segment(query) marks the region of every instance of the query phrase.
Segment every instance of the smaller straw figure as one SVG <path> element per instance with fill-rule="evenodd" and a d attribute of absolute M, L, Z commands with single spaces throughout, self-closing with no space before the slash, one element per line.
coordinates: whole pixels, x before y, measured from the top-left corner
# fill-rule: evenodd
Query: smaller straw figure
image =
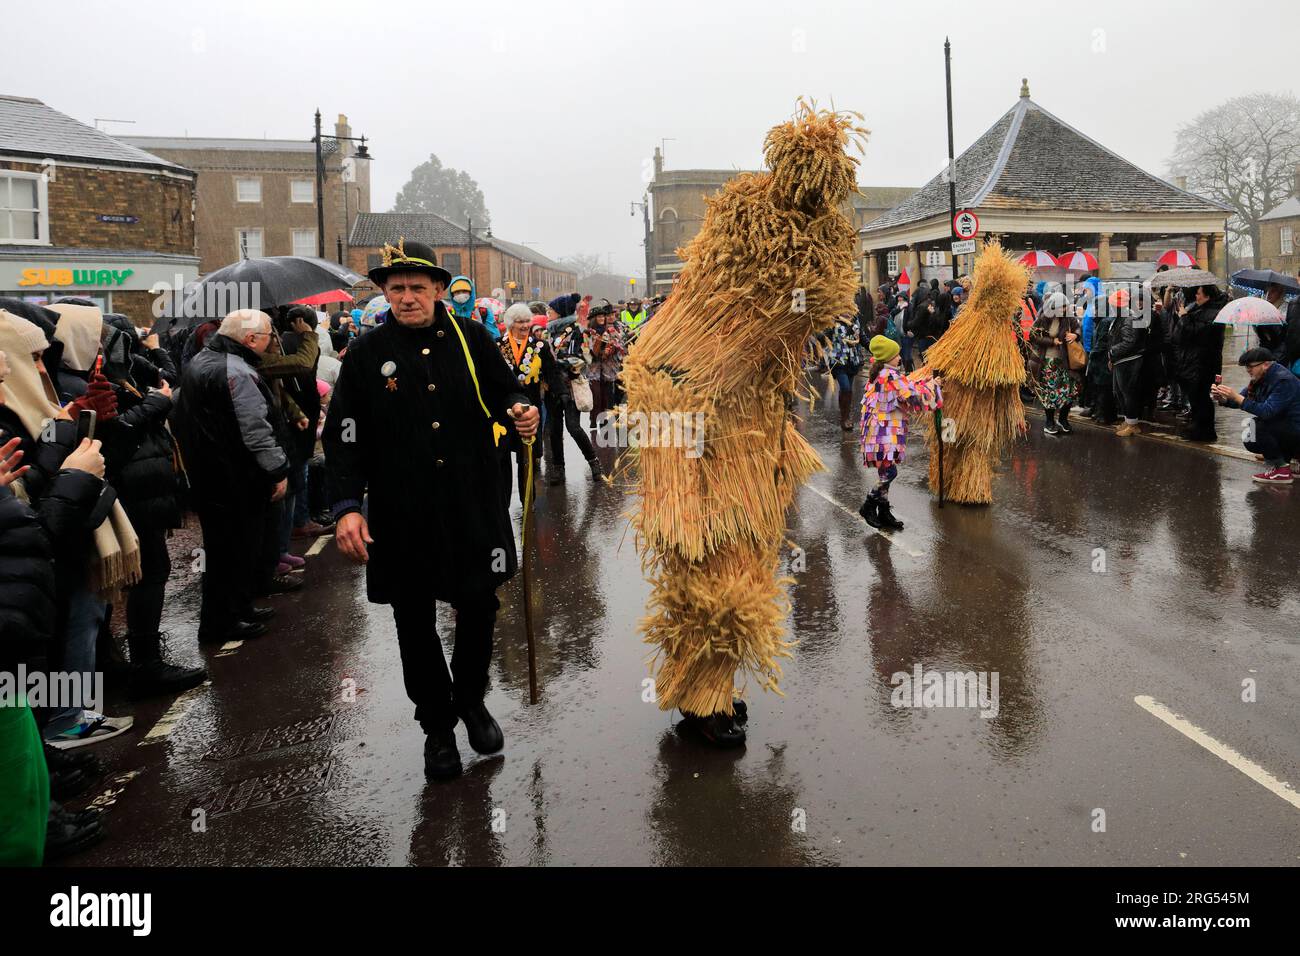
<path fill-rule="evenodd" d="M 904 524 L 893 515 L 888 498 L 889 488 L 906 453 L 907 415 L 909 411 L 933 410 L 942 407 L 942 394 L 938 382 L 932 378 L 929 368 L 925 366 L 908 376 L 901 371 L 900 344 L 883 334 L 871 338 L 869 346 L 872 357 L 862 401 L 861 446 L 864 466 L 877 470 L 878 482 L 858 511 L 870 527 L 891 531 L 903 529 Z"/>

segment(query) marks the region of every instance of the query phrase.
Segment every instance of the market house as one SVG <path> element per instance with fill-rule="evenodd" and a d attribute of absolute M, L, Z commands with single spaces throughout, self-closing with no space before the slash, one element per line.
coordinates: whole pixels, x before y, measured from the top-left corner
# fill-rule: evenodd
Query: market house
<path fill-rule="evenodd" d="M 976 243 L 995 237 L 1012 253 L 1045 250 L 1058 255 L 1083 249 L 1096 257 L 1098 278 L 1118 277 L 1117 262 L 1126 263 L 1124 274 L 1133 274 L 1132 264 L 1156 258 L 1164 248 L 1192 249 L 1198 266 L 1224 275 L 1226 221 L 1232 210 L 1147 173 L 1034 103 L 1024 80 L 1018 102 L 954 161 L 957 208 L 972 210 L 980 223 Z M 899 204 L 861 229 L 864 281 L 874 290 L 884 278 L 907 268 L 910 276 L 927 276 L 925 266 L 938 261 L 953 243 L 948 180 L 942 172 Z M 958 255 L 957 273 L 970 273 L 973 255 Z"/>
<path fill-rule="evenodd" d="M 0 294 L 43 305 L 65 296 L 82 296 L 96 302 L 104 311 L 124 313 L 139 325 L 153 324 L 156 294 L 197 280 L 199 260 L 195 254 L 194 204 L 195 172 L 122 142 L 30 98 L 0 95 Z"/>

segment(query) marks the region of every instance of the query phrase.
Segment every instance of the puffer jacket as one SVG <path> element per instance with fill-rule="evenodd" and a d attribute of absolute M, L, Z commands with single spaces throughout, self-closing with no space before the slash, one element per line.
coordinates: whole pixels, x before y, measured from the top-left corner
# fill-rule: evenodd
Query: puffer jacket
<path fill-rule="evenodd" d="M 1110 328 L 1108 356 L 1111 364 L 1119 364 L 1123 362 L 1137 360 L 1146 353 L 1149 329 L 1145 327 L 1138 328 L 1135 323 L 1137 319 L 1129 308 L 1120 308 Z"/>
<path fill-rule="evenodd" d="M 206 346 L 195 355 L 183 373 L 172 415 L 173 432 L 182 452 L 187 472 L 197 499 L 214 504 L 235 504 L 254 498 L 269 497 L 276 483 L 289 474 L 289 458 L 277 435 L 277 418 L 269 388 L 257 371 L 260 361 L 258 354 L 220 333 L 211 335 Z"/>

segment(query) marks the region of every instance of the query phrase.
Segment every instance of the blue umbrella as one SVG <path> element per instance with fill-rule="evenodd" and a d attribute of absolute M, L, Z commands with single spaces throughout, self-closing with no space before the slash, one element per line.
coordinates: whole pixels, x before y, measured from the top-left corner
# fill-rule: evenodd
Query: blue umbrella
<path fill-rule="evenodd" d="M 1253 294 L 1263 294 L 1269 285 L 1277 285 L 1283 288 L 1287 298 L 1294 298 L 1300 294 L 1300 282 L 1295 277 L 1272 270 L 1264 270 L 1244 269 L 1232 274 L 1230 278 L 1233 286 L 1247 291 Z"/>

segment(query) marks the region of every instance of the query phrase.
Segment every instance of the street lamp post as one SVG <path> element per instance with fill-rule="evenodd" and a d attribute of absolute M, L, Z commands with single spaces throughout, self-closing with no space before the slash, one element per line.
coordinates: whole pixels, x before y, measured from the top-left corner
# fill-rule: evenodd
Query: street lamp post
<path fill-rule="evenodd" d="M 321 113 L 319 108 L 315 111 L 314 120 L 315 133 L 312 141 L 315 146 L 316 176 L 316 195 L 318 235 L 318 257 L 323 259 L 325 255 L 324 216 L 324 199 L 323 195 L 325 174 Z M 355 159 L 368 161 L 374 158 L 368 151 L 365 137 L 336 136 L 331 137 L 337 141 L 347 141 L 361 143 L 355 154 Z M 339 263 L 342 264 L 342 243 L 340 237 L 339 248 Z"/>
<path fill-rule="evenodd" d="M 634 216 L 638 205 L 643 212 L 644 228 L 644 240 L 646 271 L 645 279 L 647 288 L 646 296 L 653 294 L 653 275 L 651 265 L 652 258 L 651 235 L 649 212 L 649 195 L 643 195 L 643 202 L 632 201 L 630 214 Z"/>

